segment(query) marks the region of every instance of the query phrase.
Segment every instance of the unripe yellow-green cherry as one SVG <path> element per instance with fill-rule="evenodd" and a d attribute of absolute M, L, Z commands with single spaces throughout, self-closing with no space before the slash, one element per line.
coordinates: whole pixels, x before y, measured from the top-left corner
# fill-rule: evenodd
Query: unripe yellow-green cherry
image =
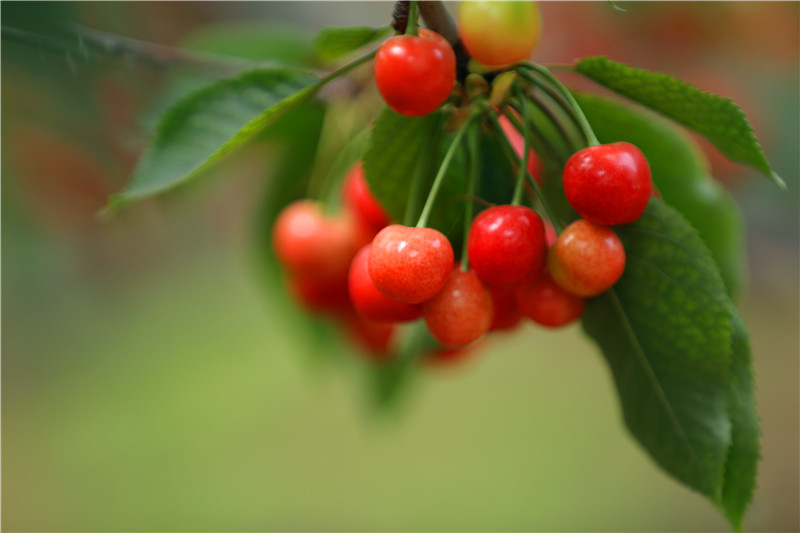
<path fill-rule="evenodd" d="M 507 65 L 528 59 L 539 39 L 541 28 L 541 18 L 537 3 L 529 1 L 462 1 L 459 7 L 458 18 L 459 30 L 462 42 L 471 56 L 478 61 L 489 66 Z"/>

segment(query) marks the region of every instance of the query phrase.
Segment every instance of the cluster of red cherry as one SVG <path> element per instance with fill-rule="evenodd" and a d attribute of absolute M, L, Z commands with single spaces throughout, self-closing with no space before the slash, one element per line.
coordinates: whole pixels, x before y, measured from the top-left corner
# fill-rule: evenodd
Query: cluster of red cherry
<path fill-rule="evenodd" d="M 518 205 L 499 205 L 486 209 L 473 219 L 467 239 L 468 269 L 455 262 L 453 248 L 445 235 L 431 228 L 389 224 L 389 217 L 368 189 L 360 164 L 349 171 L 342 188 L 345 212 L 333 217 L 326 216 L 318 203 L 303 199 L 287 206 L 278 216 L 274 229 L 274 246 L 278 259 L 288 271 L 290 286 L 307 309 L 336 317 L 374 353 L 386 353 L 396 324 L 423 319 L 432 336 L 445 348 L 459 348 L 472 344 L 490 331 L 514 329 L 524 316 L 546 327 L 560 327 L 579 319 L 583 312 L 586 298 L 601 294 L 618 281 L 626 265 L 623 244 L 609 226 L 632 223 L 641 215 L 649 200 L 652 187 L 648 162 L 636 147 L 626 143 L 593 146 L 575 153 L 564 166 L 563 183 L 568 201 L 583 218 L 569 225 L 558 237 L 533 209 Z"/>
<path fill-rule="evenodd" d="M 622 276 L 626 260 L 623 244 L 609 226 L 632 223 L 644 212 L 653 188 L 648 163 L 639 149 L 627 143 L 591 146 L 572 155 L 563 171 L 564 194 L 581 219 L 567 226 L 560 235 L 531 208 L 520 205 L 500 205 L 487 208 L 472 220 L 465 245 L 467 262 L 456 264 L 453 249 L 445 234 L 421 224 L 413 227 L 390 223 L 388 215 L 370 192 L 359 164 L 349 171 L 343 186 L 344 213 L 328 218 L 319 204 L 308 200 L 296 201 L 279 214 L 274 230 L 274 249 L 289 274 L 290 287 L 308 309 L 337 317 L 375 353 L 386 353 L 396 324 L 423 319 L 432 336 L 446 349 L 445 357 L 450 359 L 490 331 L 516 328 L 524 316 L 546 327 L 561 327 L 582 317 L 586 298 L 602 294 Z M 417 35 L 399 35 L 386 40 L 377 51 L 374 68 L 377 87 L 387 104 L 398 113 L 414 116 L 430 113 L 446 102 L 455 82 L 455 56 L 447 40 L 432 31 L 420 29 Z M 539 14 L 534 2 L 463 3 L 459 12 L 461 38 L 471 55 L 487 65 L 501 65 L 525 59 L 538 40 Z M 483 22 L 487 18 L 522 24 L 530 31 L 509 33 L 504 41 L 485 34 Z M 519 131 L 502 115 L 498 122 L 511 147 L 522 161 L 525 142 Z M 535 153 L 528 151 L 528 172 L 539 183 L 543 174 Z"/>

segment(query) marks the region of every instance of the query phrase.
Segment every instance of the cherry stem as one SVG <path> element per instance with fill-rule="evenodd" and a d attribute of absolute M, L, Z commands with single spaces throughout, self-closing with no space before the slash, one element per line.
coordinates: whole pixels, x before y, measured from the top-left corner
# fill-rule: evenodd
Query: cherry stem
<path fill-rule="evenodd" d="M 585 135 L 576 112 L 562 94 L 557 91 L 550 83 L 544 83 L 531 73 L 523 69 L 521 69 L 516 72 L 527 81 L 545 92 L 566 114 L 577 127 L 584 139 L 584 143 L 588 142 L 588 139 Z"/>
<path fill-rule="evenodd" d="M 576 147 L 573 136 L 567 129 L 566 125 L 556 115 L 555 111 L 543 100 L 531 91 L 531 93 L 526 95 L 530 101 L 536 105 L 548 118 L 552 124 L 556 127 L 566 144 L 566 147 L 569 152 L 562 160 L 566 160 L 574 151 L 576 151 L 582 147 L 579 142 Z M 582 132 L 579 127 L 578 129 L 582 136 Z"/>
<path fill-rule="evenodd" d="M 418 161 L 412 181 L 409 193 L 409 200 L 406 206 L 403 219 L 403 225 L 410 226 L 418 217 L 418 211 L 420 200 L 420 193 L 424 179 L 432 170 L 435 158 L 435 150 L 425 150 Z M 438 146 L 440 126 L 442 118 L 440 117 L 440 122 L 436 127 L 431 129 L 427 139 L 427 146 Z"/>
<path fill-rule="evenodd" d="M 600 144 L 581 108 L 570 91 L 545 67 L 534 63 L 522 63 L 517 67 L 517 71 L 524 69 L 530 70 L 536 73 L 554 86 L 567 101 L 590 146 L 595 146 Z"/>
<path fill-rule="evenodd" d="M 542 152 L 547 152 L 554 160 L 561 161 L 562 159 L 559 153 L 549 140 L 540 133 L 535 127 L 531 126 L 532 127 L 528 130 L 533 132 L 538 145 L 533 148 Z M 511 124 L 521 133 L 528 127 L 520 122 L 513 113 L 504 113 L 504 114 Z M 511 108 L 516 109 L 512 105 Z"/>
<path fill-rule="evenodd" d="M 534 190 L 537 198 L 546 212 L 548 218 L 554 226 L 558 233 L 563 229 L 563 225 L 555 218 L 554 213 L 547 202 L 539 185 L 533 178 L 525 167 L 521 167 Z M 518 165 L 521 163 L 521 158 L 517 156 L 506 136 L 502 134 L 502 129 L 499 122 L 497 113 L 492 109 L 487 107 L 488 115 L 491 122 L 502 140 L 501 145 L 508 158 L 514 163 Z"/>
<path fill-rule="evenodd" d="M 473 216 L 473 202 L 472 198 L 474 197 L 480 170 L 481 159 L 479 149 L 478 135 L 479 131 L 475 128 L 471 128 L 467 138 L 468 151 L 470 158 L 469 163 L 470 167 L 468 179 L 468 184 L 467 199 L 465 207 L 464 222 L 463 243 L 461 261 L 461 267 L 462 271 L 467 271 L 469 267 L 468 250 L 467 243 Z"/>
<path fill-rule="evenodd" d="M 469 127 L 479 113 L 473 112 L 456 135 L 446 153 L 432 184 L 428 197 L 424 206 L 416 227 L 421 228 L 426 227 L 427 222 L 435 200 L 438 191 L 456 150 Z"/>
<path fill-rule="evenodd" d="M 409 11 L 407 24 L 405 32 L 406 35 L 417 36 L 418 34 L 418 27 L 419 7 L 417 1 L 411 1 Z"/>
<path fill-rule="evenodd" d="M 529 134 L 527 124 L 523 124 L 522 132 L 524 141 L 523 144 L 523 155 L 522 160 L 519 166 L 517 179 L 511 205 L 517 206 L 521 204 L 524 189 L 523 185 L 525 181 L 525 176 L 528 170 L 529 154 L 531 150 Z M 520 98 L 518 94 L 523 112 L 523 118 L 527 110 L 524 101 L 524 97 Z M 516 92 L 521 92 L 518 85 L 516 83 L 515 86 Z"/>

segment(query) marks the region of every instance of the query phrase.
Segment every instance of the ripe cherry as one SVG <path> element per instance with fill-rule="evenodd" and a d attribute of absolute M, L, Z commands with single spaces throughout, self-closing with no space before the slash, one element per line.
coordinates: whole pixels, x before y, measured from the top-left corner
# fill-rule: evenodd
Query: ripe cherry
<path fill-rule="evenodd" d="M 584 312 L 585 304 L 585 299 L 566 291 L 554 282 L 546 270 L 535 280 L 516 289 L 516 298 L 518 307 L 523 314 L 538 324 L 552 328 L 562 327 L 580 318 Z"/>
<path fill-rule="evenodd" d="M 319 203 L 309 200 L 300 200 L 289 205 L 281 211 L 276 220 L 273 230 L 273 246 L 279 261 L 294 274 L 321 280 L 346 279 L 352 257 L 358 249 L 360 234 L 356 229 L 352 219 L 346 216 L 328 217 L 323 213 Z"/>
<path fill-rule="evenodd" d="M 414 304 L 428 300 L 437 294 L 447 281 L 453 268 L 454 258 L 453 249 L 446 236 L 434 229 L 409 227 L 395 224 L 387 226 L 377 234 L 371 244 L 368 262 L 369 273 L 377 289 L 389 298 L 403 302 Z"/>
<path fill-rule="evenodd" d="M 376 288 L 369 274 L 368 263 L 370 245 L 366 245 L 358 252 L 352 262 L 349 274 L 349 292 L 352 303 L 358 313 L 366 320 L 373 322 L 404 322 L 414 320 L 421 316 L 421 307 L 417 304 L 410 304 L 387 298 Z"/>
<path fill-rule="evenodd" d="M 389 224 L 389 216 L 371 192 L 365 179 L 362 164 L 358 163 L 349 170 L 345 178 L 342 189 L 343 199 L 345 203 L 362 223 L 376 232 Z"/>
<path fill-rule="evenodd" d="M 548 252 L 548 268 L 552 277 L 562 288 L 576 295 L 587 297 L 598 295 L 616 283 L 623 273 L 626 260 L 623 244 L 613 230 L 581 219 L 570 224 L 561 234 Z"/>
<path fill-rule="evenodd" d="M 516 301 L 516 293 L 515 289 L 495 289 L 489 288 L 492 299 L 493 307 L 493 315 L 490 327 L 490 331 L 503 330 L 513 330 L 521 323 L 522 316 Z"/>
<path fill-rule="evenodd" d="M 567 199 L 574 209 L 584 218 L 593 223 L 607 226 L 629 224 L 637 220 L 646 207 L 651 195 L 652 183 L 651 172 L 646 158 L 636 146 L 626 142 L 620 142 L 611 144 L 592 146 L 573 154 L 567 162 L 563 172 L 563 187 Z"/>
<path fill-rule="evenodd" d="M 350 311 L 351 305 L 346 280 L 319 280 L 315 278 L 289 274 L 287 281 L 290 292 L 299 303 L 312 313 L 321 314 L 338 315 Z"/>
<path fill-rule="evenodd" d="M 532 209 L 523 206 L 503 205 L 489 208 L 480 213 L 474 220 L 470 229 L 467 243 L 470 266 L 488 287 L 503 288 L 513 287 L 527 278 L 538 276 L 545 264 L 546 251 L 544 226 L 542 220 Z"/>
<path fill-rule="evenodd" d="M 409 116 L 417 116 L 429 113 L 439 107 L 450 95 L 455 81 L 456 67 L 455 53 L 449 43 L 436 32 L 420 28 L 418 36 L 400 35 L 392 37 L 383 42 L 377 52 L 374 62 L 374 74 L 378 89 L 388 106 L 397 112 Z"/>
<path fill-rule="evenodd" d="M 488 66 L 498 66 L 519 62 L 527 59 L 538 42 L 541 30 L 540 12 L 536 3 L 529 1 L 466 1 L 460 3 L 458 14 L 458 23 L 461 39 L 469 54 L 478 61 Z"/>
<path fill-rule="evenodd" d="M 392 343 L 396 329 L 394 324 L 377 323 L 366 321 L 351 309 L 349 313 L 339 316 L 339 322 L 354 341 L 363 348 L 362 354 L 374 362 L 385 362 L 390 360 Z"/>
<path fill-rule="evenodd" d="M 449 348 L 465 346 L 479 339 L 489 330 L 493 317 L 492 297 L 473 270 L 464 271 L 457 267 L 452 272 L 443 289 L 431 299 L 423 303 L 423 317 L 428 328 L 433 337 L 444 346 Z"/>

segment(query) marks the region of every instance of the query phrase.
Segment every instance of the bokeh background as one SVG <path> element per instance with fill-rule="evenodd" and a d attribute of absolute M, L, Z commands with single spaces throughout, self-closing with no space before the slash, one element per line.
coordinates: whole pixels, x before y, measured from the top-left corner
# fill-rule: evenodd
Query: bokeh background
<path fill-rule="evenodd" d="M 94 215 L 125 183 L 175 82 L 175 60 L 155 61 L 116 51 L 88 56 L 62 49 L 49 30 L 65 22 L 166 46 L 178 46 L 220 26 L 238 26 L 230 35 L 256 35 L 267 27 L 310 38 L 324 25 L 388 24 L 391 2 L 20 3 L 2 2 L 2 526 L 5 531 L 176 530 L 376 530 L 725 531 L 724 519 L 703 499 L 660 472 L 624 430 L 610 375 L 600 354 L 576 326 L 553 334 L 528 325 L 513 335 L 497 336 L 461 366 L 424 371 L 400 408 L 387 418 L 371 410 L 363 370 L 349 347 L 305 336 L 284 301 L 263 284 L 253 254 L 252 232 L 257 199 L 272 168 L 269 150 L 244 153 L 183 194 L 136 204 L 106 222 Z M 668 72 L 737 101 L 745 109 L 774 167 L 790 187 L 783 193 L 749 169 L 729 163 L 706 145 L 715 176 L 733 192 L 746 218 L 750 284 L 740 304 L 753 338 L 758 402 L 764 436 L 757 494 L 745 523 L 750 531 L 798 531 L 799 480 L 798 193 L 800 4 L 793 2 L 624 2 L 624 14 L 604 2 L 543 3 L 544 32 L 535 60 L 563 64 L 583 55 L 600 53 L 633 65 Z"/>

